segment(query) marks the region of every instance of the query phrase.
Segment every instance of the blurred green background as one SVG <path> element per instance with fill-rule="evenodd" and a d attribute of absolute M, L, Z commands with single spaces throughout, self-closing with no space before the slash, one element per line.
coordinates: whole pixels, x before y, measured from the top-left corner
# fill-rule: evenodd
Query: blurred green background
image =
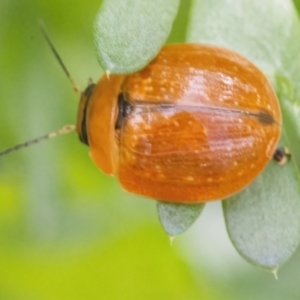
<path fill-rule="evenodd" d="M 0 299 L 203 299 L 207 300 L 230 299 L 300 299 L 300 249 L 280 271 L 278 282 L 271 274 L 252 267 L 236 253 L 226 234 L 220 203 L 207 205 L 201 217 L 189 231 L 176 239 L 172 245 L 160 226 L 157 216 L 155 202 L 126 193 L 120 187 L 116 179 L 106 176 L 94 166 L 88 156 L 88 148 L 79 143 L 75 133 L 5 156 L 0 159 Z M 93 41 L 93 22 L 100 4 L 100 0 L 91 0 L 86 3 L 68 0 L 0 0 L 0 150 L 10 146 L 55 130 L 65 124 L 74 123 L 76 118 L 78 98 L 50 51 L 39 30 L 37 19 L 42 19 L 52 40 L 76 82 L 84 89 L 89 77 L 97 80 L 102 72 L 97 61 Z M 190 1 L 183 1 L 169 41 L 181 42 L 184 38 L 184 26 Z"/>

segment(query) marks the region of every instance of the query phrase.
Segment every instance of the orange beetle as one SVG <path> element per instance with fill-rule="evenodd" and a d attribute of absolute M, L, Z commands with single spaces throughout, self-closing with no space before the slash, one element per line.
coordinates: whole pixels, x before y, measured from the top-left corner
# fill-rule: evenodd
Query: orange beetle
<path fill-rule="evenodd" d="M 142 70 L 130 75 L 104 75 L 97 84 L 90 84 L 81 96 L 77 122 L 77 131 L 82 142 L 89 145 L 91 157 L 98 167 L 108 174 L 117 176 L 124 189 L 130 192 L 167 202 L 192 203 L 223 199 L 243 189 L 259 175 L 271 159 L 276 148 L 281 133 L 281 113 L 277 98 L 270 84 L 260 70 L 245 58 L 234 52 L 220 47 L 197 44 L 165 45 L 154 60 Z"/>

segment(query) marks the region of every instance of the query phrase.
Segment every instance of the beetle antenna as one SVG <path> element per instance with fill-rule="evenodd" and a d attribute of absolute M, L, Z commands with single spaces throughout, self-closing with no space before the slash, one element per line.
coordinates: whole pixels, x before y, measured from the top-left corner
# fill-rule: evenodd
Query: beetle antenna
<path fill-rule="evenodd" d="M 59 64 L 62 68 L 67 77 L 71 83 L 72 86 L 74 90 L 77 94 L 81 95 L 81 90 L 75 82 L 69 72 L 62 60 L 60 56 L 54 46 L 49 37 L 47 33 L 44 25 L 41 20 L 39 23 L 40 29 L 44 37 L 52 52 L 57 60 Z"/>
<path fill-rule="evenodd" d="M 65 126 L 58 130 L 31 140 L 25 142 L 21 144 L 18 144 L 1 152 L 0 151 L 0 156 L 2 156 L 18 150 L 22 148 L 28 147 L 41 142 L 42 141 L 57 137 L 61 135 L 67 134 L 71 132 L 75 131 L 76 127 L 75 125 L 65 125 Z"/>

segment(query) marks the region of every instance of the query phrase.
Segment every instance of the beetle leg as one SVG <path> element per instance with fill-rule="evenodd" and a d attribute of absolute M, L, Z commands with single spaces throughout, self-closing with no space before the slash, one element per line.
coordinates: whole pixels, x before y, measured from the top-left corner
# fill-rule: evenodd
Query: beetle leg
<path fill-rule="evenodd" d="M 286 163 L 289 158 L 290 160 L 291 156 L 291 155 L 289 151 L 286 147 L 278 147 L 275 151 L 274 156 L 273 154 L 273 159 L 280 165 L 282 165 Z"/>

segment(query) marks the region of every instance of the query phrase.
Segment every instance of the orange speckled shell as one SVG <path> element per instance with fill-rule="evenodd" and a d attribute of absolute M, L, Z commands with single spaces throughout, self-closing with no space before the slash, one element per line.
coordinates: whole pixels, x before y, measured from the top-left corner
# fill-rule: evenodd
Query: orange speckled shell
<path fill-rule="evenodd" d="M 154 60 L 143 70 L 119 79 L 117 85 L 107 80 L 103 92 L 97 87 L 93 102 L 106 100 L 108 108 L 95 106 L 89 107 L 89 132 L 92 157 L 106 173 L 108 169 L 117 174 L 122 186 L 130 192 L 163 201 L 186 203 L 203 202 L 225 198 L 243 189 L 260 174 L 272 157 L 280 137 L 281 125 L 281 112 L 276 96 L 271 86 L 259 69 L 246 59 L 232 51 L 217 47 L 197 44 L 166 45 Z M 124 119 L 118 137 L 112 131 L 116 115 L 112 115 L 111 107 L 115 111 L 117 88 L 118 83 L 125 100 L 131 104 L 131 110 Z M 110 118 L 109 127 L 99 126 L 103 118 Z M 109 161 L 110 168 L 102 168 L 100 160 Z M 107 148 L 101 154 L 94 146 Z M 113 85 L 113 93 L 107 90 Z M 100 99 L 103 93 L 107 99 Z M 100 158 L 104 153 L 106 158 Z"/>
<path fill-rule="evenodd" d="M 252 63 L 234 52 L 221 48 L 202 45 L 175 45 L 164 47 L 156 59 L 141 71 L 126 77 L 122 87 L 125 98 L 134 108 L 124 122 L 120 136 L 119 179 L 124 188 L 128 191 L 161 200 L 175 202 L 200 202 L 225 198 L 237 192 L 253 181 L 271 159 L 280 136 L 281 116 L 279 105 L 275 93 L 265 77 Z M 264 111 L 275 121 L 262 122 L 258 116 Z"/>

